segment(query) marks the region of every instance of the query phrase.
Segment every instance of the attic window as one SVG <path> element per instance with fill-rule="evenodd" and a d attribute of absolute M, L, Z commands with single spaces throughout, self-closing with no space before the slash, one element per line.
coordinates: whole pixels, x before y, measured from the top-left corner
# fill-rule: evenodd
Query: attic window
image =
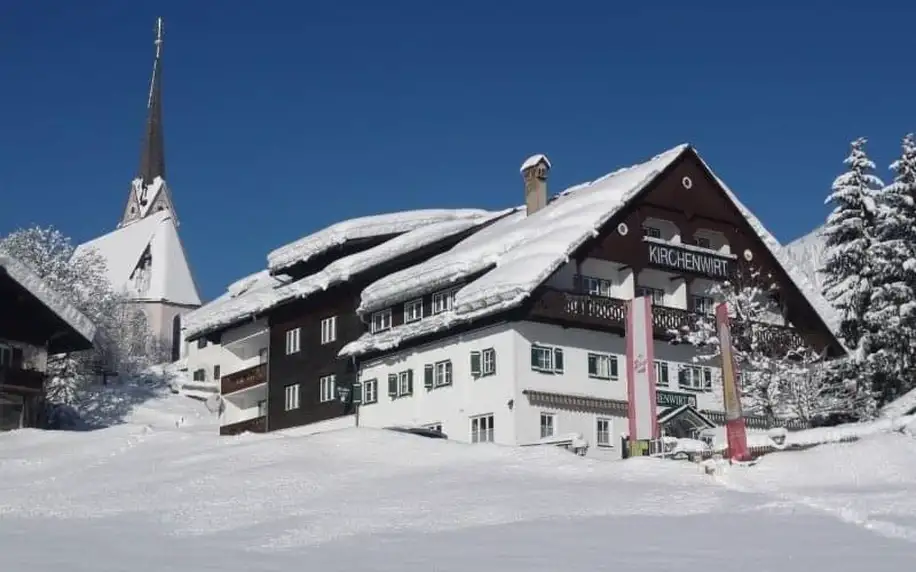
<path fill-rule="evenodd" d="M 642 228 L 643 236 L 660 239 L 661 237 L 661 231 L 659 228 L 647 225 L 643 225 Z"/>

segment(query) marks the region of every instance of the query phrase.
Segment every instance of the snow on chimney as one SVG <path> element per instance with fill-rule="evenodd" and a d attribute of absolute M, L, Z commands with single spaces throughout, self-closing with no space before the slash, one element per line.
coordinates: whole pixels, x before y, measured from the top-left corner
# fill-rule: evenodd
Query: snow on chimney
<path fill-rule="evenodd" d="M 527 214 L 530 215 L 547 205 L 547 177 L 551 166 L 549 161 L 545 155 L 541 154 L 537 154 L 532 156 L 525 160 L 521 167 L 520 171 L 524 181 L 525 193 L 525 199 L 527 210 Z"/>

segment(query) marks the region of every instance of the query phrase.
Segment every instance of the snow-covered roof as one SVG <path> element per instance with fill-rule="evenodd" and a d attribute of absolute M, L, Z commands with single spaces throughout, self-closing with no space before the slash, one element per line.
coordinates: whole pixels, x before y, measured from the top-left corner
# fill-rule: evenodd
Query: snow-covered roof
<path fill-rule="evenodd" d="M 0 265 L 11 278 L 30 293 L 89 343 L 93 342 L 96 330 L 96 326 L 81 312 L 58 293 L 50 288 L 30 267 L 8 254 L 0 253 Z"/>
<path fill-rule="evenodd" d="M 80 245 L 76 248 L 74 256 L 78 256 L 93 248 L 106 261 L 108 279 L 116 291 L 124 292 L 134 300 L 151 301 L 164 301 L 183 305 L 200 306 L 200 300 L 175 223 L 173 214 L 166 210 L 158 212 Z M 144 291 L 138 290 L 131 277 L 148 248 L 151 256 L 151 265 L 149 279 Z"/>
<path fill-rule="evenodd" d="M 525 160 L 520 168 L 520 172 L 524 172 L 525 170 L 535 166 L 542 161 L 546 164 L 548 170 L 551 166 L 550 162 L 546 155 L 540 154 L 536 154 L 531 156 Z"/>
<path fill-rule="evenodd" d="M 278 272 L 295 264 L 305 262 L 335 247 L 354 240 L 392 235 L 408 232 L 419 227 L 443 221 L 473 219 L 488 213 L 478 209 L 428 209 L 381 214 L 351 219 L 337 223 L 276 249 L 268 254 L 268 269 L 272 272 Z"/>
<path fill-rule="evenodd" d="M 486 272 L 463 286 L 456 294 L 452 310 L 413 323 L 401 325 L 376 334 L 367 333 L 341 350 L 340 355 L 345 356 L 393 349 L 406 340 L 434 333 L 457 323 L 469 321 L 517 306 L 569 259 L 570 254 L 591 238 L 641 191 L 690 147 L 683 143 L 641 164 L 618 170 L 594 181 L 574 186 L 560 193 L 544 208 L 529 215 L 520 212 L 504 218 L 461 242 L 450 250 L 423 263 L 383 277 L 363 290 L 359 313 L 369 313 L 450 285 L 480 273 Z M 780 252 L 781 245 L 720 180 L 722 187 L 799 289 L 809 300 L 827 325 L 831 325 L 829 306 Z"/>
<path fill-rule="evenodd" d="M 185 338 L 193 338 L 259 315 L 274 306 L 295 299 L 300 299 L 348 280 L 355 275 L 414 251 L 511 213 L 512 209 L 498 212 L 478 211 L 476 216 L 445 219 L 418 227 L 372 248 L 343 257 L 331 263 L 319 272 L 288 284 L 275 283 L 251 290 L 249 294 L 218 300 L 186 316 L 185 321 Z M 245 284 L 247 279 L 243 279 L 235 284 Z M 269 270 L 264 270 L 263 275 L 269 277 Z"/>
<path fill-rule="evenodd" d="M 284 276 L 273 276 L 265 269 L 242 278 L 231 284 L 225 293 L 203 306 L 182 316 L 182 327 L 185 338 L 194 337 L 208 332 L 221 325 L 234 323 L 249 317 L 252 313 L 244 311 L 251 307 L 257 307 L 265 300 L 272 300 L 274 289 L 287 282 Z"/>
<path fill-rule="evenodd" d="M 135 195 L 136 203 L 139 207 L 139 215 L 138 219 L 141 219 L 147 215 L 155 200 L 165 186 L 165 182 L 161 177 L 157 176 L 150 185 L 144 185 L 142 178 L 134 178 L 131 184 L 131 192 Z"/>

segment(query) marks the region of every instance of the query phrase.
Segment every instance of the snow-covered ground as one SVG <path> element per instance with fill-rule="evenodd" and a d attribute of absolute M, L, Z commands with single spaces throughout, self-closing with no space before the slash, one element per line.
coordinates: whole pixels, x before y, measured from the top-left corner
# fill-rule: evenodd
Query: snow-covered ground
<path fill-rule="evenodd" d="M 91 432 L 46 432 L 27 430 L 0 435 L 0 569 L 34 571 L 164 571 L 379 570 L 383 571 L 680 570 L 897 570 L 916 561 L 916 439 L 899 433 L 873 435 L 855 443 L 827 445 L 809 451 L 774 454 L 748 469 L 730 468 L 713 478 L 688 462 L 642 459 L 618 462 L 587 460 L 554 448 L 518 448 L 462 444 L 379 430 L 350 429 L 309 436 L 296 431 L 220 438 L 205 404 L 165 391 L 133 407 L 122 425 Z"/>

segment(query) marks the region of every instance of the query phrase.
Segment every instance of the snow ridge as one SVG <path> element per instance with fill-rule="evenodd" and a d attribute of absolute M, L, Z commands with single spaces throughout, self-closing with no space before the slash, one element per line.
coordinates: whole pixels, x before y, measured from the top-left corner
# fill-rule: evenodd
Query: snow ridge
<path fill-rule="evenodd" d="M 426 209 L 382 214 L 356 218 L 340 222 L 274 250 L 268 254 L 268 269 L 272 272 L 276 273 L 297 263 L 305 262 L 335 247 L 353 240 L 404 233 L 429 224 L 451 220 L 472 219 L 488 213 L 478 209 Z"/>
<path fill-rule="evenodd" d="M 0 253 L 0 265 L 10 277 L 31 293 L 36 298 L 57 315 L 78 333 L 89 342 L 93 342 L 96 330 L 96 326 L 81 312 L 60 295 L 47 286 L 44 281 L 25 264 L 5 253 Z"/>

